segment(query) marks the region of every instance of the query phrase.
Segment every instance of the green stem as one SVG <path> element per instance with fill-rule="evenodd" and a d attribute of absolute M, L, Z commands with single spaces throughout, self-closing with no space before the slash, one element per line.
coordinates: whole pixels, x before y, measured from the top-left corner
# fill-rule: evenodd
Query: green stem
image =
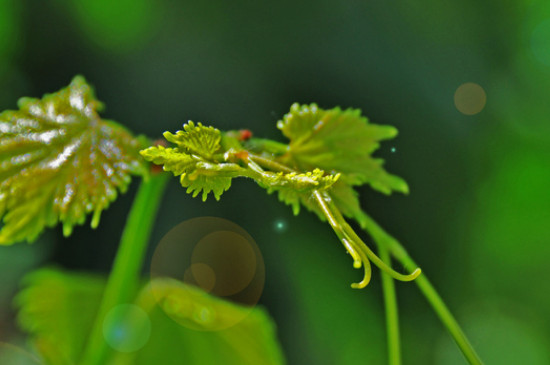
<path fill-rule="evenodd" d="M 339 213 L 338 209 L 333 210 L 326 196 L 316 190 L 313 194 L 324 215 L 338 237 L 354 260 L 354 268 L 364 267 L 364 276 L 362 281 L 358 283 L 352 283 L 351 288 L 360 289 L 366 287 L 370 281 L 371 277 L 371 268 L 369 259 L 359 245 L 361 245 L 363 241 L 353 241 L 344 231 L 341 225 L 341 222 L 338 221 L 338 217 L 343 219 L 340 213 L 337 218 L 334 213 Z"/>
<path fill-rule="evenodd" d="M 386 315 L 387 340 L 388 342 L 388 361 L 389 365 L 401 365 L 400 337 L 398 311 L 394 281 L 392 277 L 383 271 L 381 278 L 383 291 Z M 380 245 L 379 248 L 379 258 L 391 267 L 391 259 L 390 254 L 387 248 Z"/>
<path fill-rule="evenodd" d="M 415 282 L 444 325 L 447 329 L 470 364 L 482 364 L 482 362 L 454 317 L 424 273 L 417 278 Z M 387 248 L 395 258 L 403 264 L 406 268 L 411 270 L 418 266 L 397 240 L 390 235 L 384 230 L 371 218 L 364 212 L 358 220 L 360 224 L 373 238 L 379 246 Z"/>
<path fill-rule="evenodd" d="M 329 222 L 333 221 L 337 222 L 334 225 L 332 224 L 334 230 L 341 230 L 342 235 L 349 238 L 355 245 L 359 254 L 363 253 L 365 257 L 365 261 L 370 260 L 379 268 L 390 275 L 395 279 L 402 281 L 411 281 L 420 275 L 421 271 L 419 268 L 415 268 L 411 274 L 401 274 L 397 272 L 385 263 L 367 246 L 346 221 L 339 209 L 334 203 L 332 197 L 326 192 L 321 193 L 315 190 L 314 194 L 321 206 L 323 201 L 328 205 L 328 208 L 324 208 L 322 209 L 330 214 L 325 214 L 329 220 Z"/>
<path fill-rule="evenodd" d="M 139 286 L 141 269 L 150 235 L 164 190 L 170 174 L 161 173 L 152 176 L 146 181 L 142 181 L 134 201 L 124 229 L 114 263 L 109 277 L 106 286 L 100 306 L 83 354 L 81 365 L 103 365 L 109 353 L 110 347 L 106 342 L 103 335 L 103 327 L 104 319 L 111 309 L 118 305 L 132 302 Z"/>
<path fill-rule="evenodd" d="M 296 172 L 298 172 L 297 171 L 273 160 L 257 155 L 250 153 L 249 156 L 250 159 L 255 162 L 266 168 L 270 169 L 272 171 L 278 171 L 287 173 Z"/>
<path fill-rule="evenodd" d="M 394 272 L 391 268 L 390 261 L 380 260 L 368 247 L 347 223 L 338 209 L 331 209 L 332 199 L 328 199 L 315 191 L 314 195 L 332 227 L 343 244 L 355 242 L 361 250 L 356 250 L 354 245 L 349 249 L 356 262 L 357 256 L 365 253 L 368 257 L 360 257 L 366 266 L 369 259 L 383 271 L 385 275 L 404 281 L 415 280 L 417 285 L 455 341 L 470 364 L 482 364 L 481 360 L 469 342 L 456 320 L 425 275 L 421 275 L 417 265 L 398 241 L 386 232 L 364 212 L 356 212 L 356 218 L 359 223 L 373 238 L 378 245 L 381 252 L 387 250 L 413 274 L 405 275 Z M 395 308 L 395 325 L 388 325 L 388 336 L 392 336 L 389 346 L 396 348 L 389 348 L 391 361 L 394 356 L 396 365 L 400 363 L 399 350 L 399 340 L 397 308 Z M 296 171 L 289 167 L 267 158 L 250 153 L 250 159 L 256 163 L 275 171 L 292 172 Z M 352 287 L 360 288 L 365 286 L 370 278 L 370 268 L 367 276 L 367 271 L 363 282 Z M 390 335 L 390 330 L 395 327 L 395 333 Z M 386 301 L 388 301 L 386 288 L 384 288 Z M 347 237 L 351 238 L 350 242 L 343 239 Z M 386 315 L 394 317 L 394 313 Z M 392 355 L 395 350 L 397 355 Z M 383 282 L 383 286 L 388 285 Z M 395 302 L 395 298 L 391 300 Z"/>

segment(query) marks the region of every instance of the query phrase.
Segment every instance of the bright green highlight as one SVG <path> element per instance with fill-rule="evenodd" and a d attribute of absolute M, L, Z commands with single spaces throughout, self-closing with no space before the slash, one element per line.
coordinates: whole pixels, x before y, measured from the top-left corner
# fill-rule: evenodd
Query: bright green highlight
<path fill-rule="evenodd" d="M 93 43 L 107 50 L 117 52 L 126 51 L 137 48 L 145 43 L 151 37 L 151 31 L 156 23 L 161 5 L 153 0 L 119 0 L 115 1 L 103 0 L 81 0 L 77 1 L 71 1 L 71 5 L 74 9 L 76 18 L 79 24 Z"/>
<path fill-rule="evenodd" d="M 550 254 L 550 230 L 539 228 L 548 225 L 549 220 L 550 194 L 542 193 L 548 190 L 550 178 L 550 170 L 548 166 L 550 159 L 550 153 L 533 148 L 530 152 L 515 151 L 502 157 L 499 165 L 492 177 L 485 181 L 477 195 L 488 203 L 481 206 L 473 224 L 479 234 L 471 239 L 475 240 L 472 245 L 475 252 L 479 252 L 479 257 L 494 256 L 497 260 L 489 265 L 502 265 L 510 269 L 503 273 L 510 281 L 518 269 L 535 276 L 541 274 Z M 520 241 L 523 251 L 514 250 Z M 492 269 L 497 271 L 497 266 Z"/>

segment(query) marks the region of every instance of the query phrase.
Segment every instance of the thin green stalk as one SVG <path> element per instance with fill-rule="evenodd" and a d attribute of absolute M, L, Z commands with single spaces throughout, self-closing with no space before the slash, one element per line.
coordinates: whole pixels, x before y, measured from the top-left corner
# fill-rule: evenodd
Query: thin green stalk
<path fill-rule="evenodd" d="M 415 282 L 444 325 L 447 329 L 470 364 L 482 364 L 482 362 L 454 317 L 424 273 L 417 278 Z M 384 230 L 371 218 L 364 213 L 358 220 L 360 224 L 373 238 L 380 247 L 386 247 L 395 258 L 404 265 L 407 269 L 412 270 L 418 266 L 397 240 L 390 235 Z"/>
<path fill-rule="evenodd" d="M 410 274 L 402 274 L 397 272 L 381 260 L 363 241 L 346 221 L 339 209 L 334 203 L 332 197 L 326 192 L 321 193 L 316 190 L 313 195 L 316 197 L 326 216 L 329 222 L 334 221 L 335 223 L 331 225 L 339 237 L 341 235 L 348 238 L 350 242 L 354 245 L 358 254 L 364 256 L 363 261 L 371 261 L 380 269 L 390 275 L 395 279 L 402 281 L 412 281 L 421 274 L 421 270 L 419 268 L 415 268 Z M 362 287 L 352 286 L 355 288 L 364 288 Z M 325 203 L 328 207 L 322 207 Z"/>
<path fill-rule="evenodd" d="M 384 272 L 382 272 L 381 279 L 384 298 L 386 317 L 387 338 L 388 346 L 388 365 L 401 365 L 400 337 L 398 311 L 394 281 L 392 277 Z M 379 248 L 379 258 L 391 267 L 391 259 L 390 254 L 387 248 L 380 245 Z"/>
<path fill-rule="evenodd" d="M 386 232 L 371 218 L 365 212 L 361 212 L 355 217 L 360 225 L 371 235 L 381 250 L 387 249 L 406 269 L 414 272 L 410 275 L 404 275 L 394 274 L 393 277 L 402 280 L 414 280 L 423 294 L 453 338 L 470 364 L 482 364 L 482 362 L 453 316 L 428 279 L 425 274 L 416 277 L 418 265 L 412 259 L 398 241 Z M 362 241 L 347 223 L 338 209 L 331 209 L 324 206 L 323 200 L 330 204 L 331 199 L 325 199 L 317 191 L 314 195 L 325 212 L 328 220 L 340 239 L 345 244 L 342 238 L 346 236 L 350 237 L 352 242 L 362 243 Z M 252 160 L 261 165 L 276 171 L 293 172 L 293 169 L 261 156 L 250 154 Z M 363 259 L 365 266 L 370 258 L 386 275 L 393 272 L 389 261 L 385 264 L 385 260 L 380 260 L 363 243 L 361 247 L 369 254 L 368 259 Z M 351 255 L 355 250 L 354 261 L 361 251 L 351 249 Z M 367 279 L 367 272 L 363 283 L 367 283 L 370 278 L 370 270 Z M 353 287 L 363 287 L 361 284 Z"/>
<path fill-rule="evenodd" d="M 297 171 L 277 162 L 273 160 L 257 155 L 250 153 L 249 158 L 253 161 L 271 170 L 272 171 L 278 171 L 287 173 L 296 172 L 298 172 Z"/>
<path fill-rule="evenodd" d="M 134 201 L 124 229 L 114 263 L 105 289 L 100 307 L 84 350 L 81 365 L 103 365 L 110 351 L 110 347 L 105 340 L 103 334 L 103 327 L 104 319 L 111 309 L 118 305 L 132 302 L 139 286 L 141 270 L 147 246 L 158 208 L 170 174 L 161 173 L 150 177 L 147 181 L 142 181 Z"/>

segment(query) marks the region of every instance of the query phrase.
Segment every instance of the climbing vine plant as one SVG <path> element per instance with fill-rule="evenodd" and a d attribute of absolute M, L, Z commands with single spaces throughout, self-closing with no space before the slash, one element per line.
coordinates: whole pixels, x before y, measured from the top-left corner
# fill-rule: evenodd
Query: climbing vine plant
<path fill-rule="evenodd" d="M 296 215 L 303 206 L 331 226 L 337 239 L 351 256 L 354 268 L 363 269 L 363 278 L 351 288 L 364 289 L 372 278 L 371 262 L 382 271 L 388 334 L 388 359 L 391 364 L 400 364 L 399 333 L 393 280 L 415 281 L 470 363 L 477 364 L 481 362 L 453 317 L 433 287 L 402 246 L 362 210 L 355 187 L 366 185 L 384 194 L 408 193 L 407 182 L 383 169 L 383 161 L 372 156 L 381 141 L 397 136 L 396 128 L 371 123 L 356 109 L 322 109 L 315 104 L 305 105 L 294 104 L 277 125 L 289 143 L 284 143 L 255 137 L 247 130 L 222 132 L 214 127 L 189 121 L 176 133 L 164 132 L 165 141 L 154 143 L 144 137 L 137 137 L 118 123 L 100 118 L 102 106 L 85 80 L 78 75 L 68 87 L 41 99 L 21 98 L 18 110 L 0 113 L 0 216 L 3 220 L 0 236 L 0 244 L 8 245 L 23 240 L 33 242 L 45 228 L 61 223 L 66 236 L 91 213 L 91 227 L 98 227 L 101 212 L 115 200 L 119 192 L 125 192 L 133 174 L 143 178 L 126 224 L 112 271 L 107 279 L 52 269 L 42 269 L 29 275 L 16 301 L 19 307 L 19 323 L 30 335 L 36 350 L 45 364 L 146 364 L 152 358 L 159 359 L 170 354 L 191 363 L 284 363 L 269 317 L 261 308 L 255 308 L 242 323 L 226 331 L 198 335 L 158 315 L 153 308 L 166 306 L 167 301 L 152 298 L 151 283 L 143 284 L 140 273 L 149 236 L 168 175 L 150 166 L 149 162 L 176 176 L 189 194 L 207 199 L 212 194 L 218 201 L 235 177 L 251 178 L 269 193 L 276 193 L 280 201 L 290 206 Z M 139 320 L 126 314 L 113 315 L 113 309 L 132 302 L 147 313 L 165 341 L 130 351 L 107 340 L 124 323 L 131 329 L 125 336 L 130 338 L 140 333 Z M 181 282 L 160 278 L 152 279 L 170 295 L 180 295 L 193 302 L 193 306 L 178 309 L 181 316 L 206 327 L 205 319 L 195 315 L 193 308 L 215 307 L 219 313 L 236 313 L 247 309 L 193 289 Z M 245 340 L 231 340 L 230 353 L 173 354 L 180 342 L 228 345 L 225 335 Z M 376 247 L 369 247 L 345 219 L 354 220 L 374 241 Z M 410 272 L 402 273 L 392 270 L 392 257 Z M 53 297 L 46 305 L 40 298 Z"/>

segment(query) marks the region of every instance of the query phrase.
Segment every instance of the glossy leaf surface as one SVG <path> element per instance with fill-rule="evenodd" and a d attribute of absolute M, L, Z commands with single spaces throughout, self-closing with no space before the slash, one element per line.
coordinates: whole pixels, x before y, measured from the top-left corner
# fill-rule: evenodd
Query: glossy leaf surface
<path fill-rule="evenodd" d="M 139 155 L 139 149 L 144 145 L 127 130 L 115 122 L 100 119 L 98 113 L 102 108 L 102 104 L 96 100 L 92 89 L 83 78 L 76 76 L 69 86 L 55 93 L 46 95 L 41 99 L 23 98 L 18 101 L 19 110 L 10 110 L 0 113 L 0 211 L 4 224 L 0 233 L 0 244 L 11 244 L 21 240 L 33 241 L 45 227 L 52 227 L 60 221 L 63 225 L 63 231 L 66 236 L 71 233 L 74 225 L 84 223 L 87 213 L 93 213 L 91 224 L 94 228 L 98 225 L 101 212 L 117 197 L 118 192 L 125 192 L 133 174 L 146 174 L 147 170 Z"/>

